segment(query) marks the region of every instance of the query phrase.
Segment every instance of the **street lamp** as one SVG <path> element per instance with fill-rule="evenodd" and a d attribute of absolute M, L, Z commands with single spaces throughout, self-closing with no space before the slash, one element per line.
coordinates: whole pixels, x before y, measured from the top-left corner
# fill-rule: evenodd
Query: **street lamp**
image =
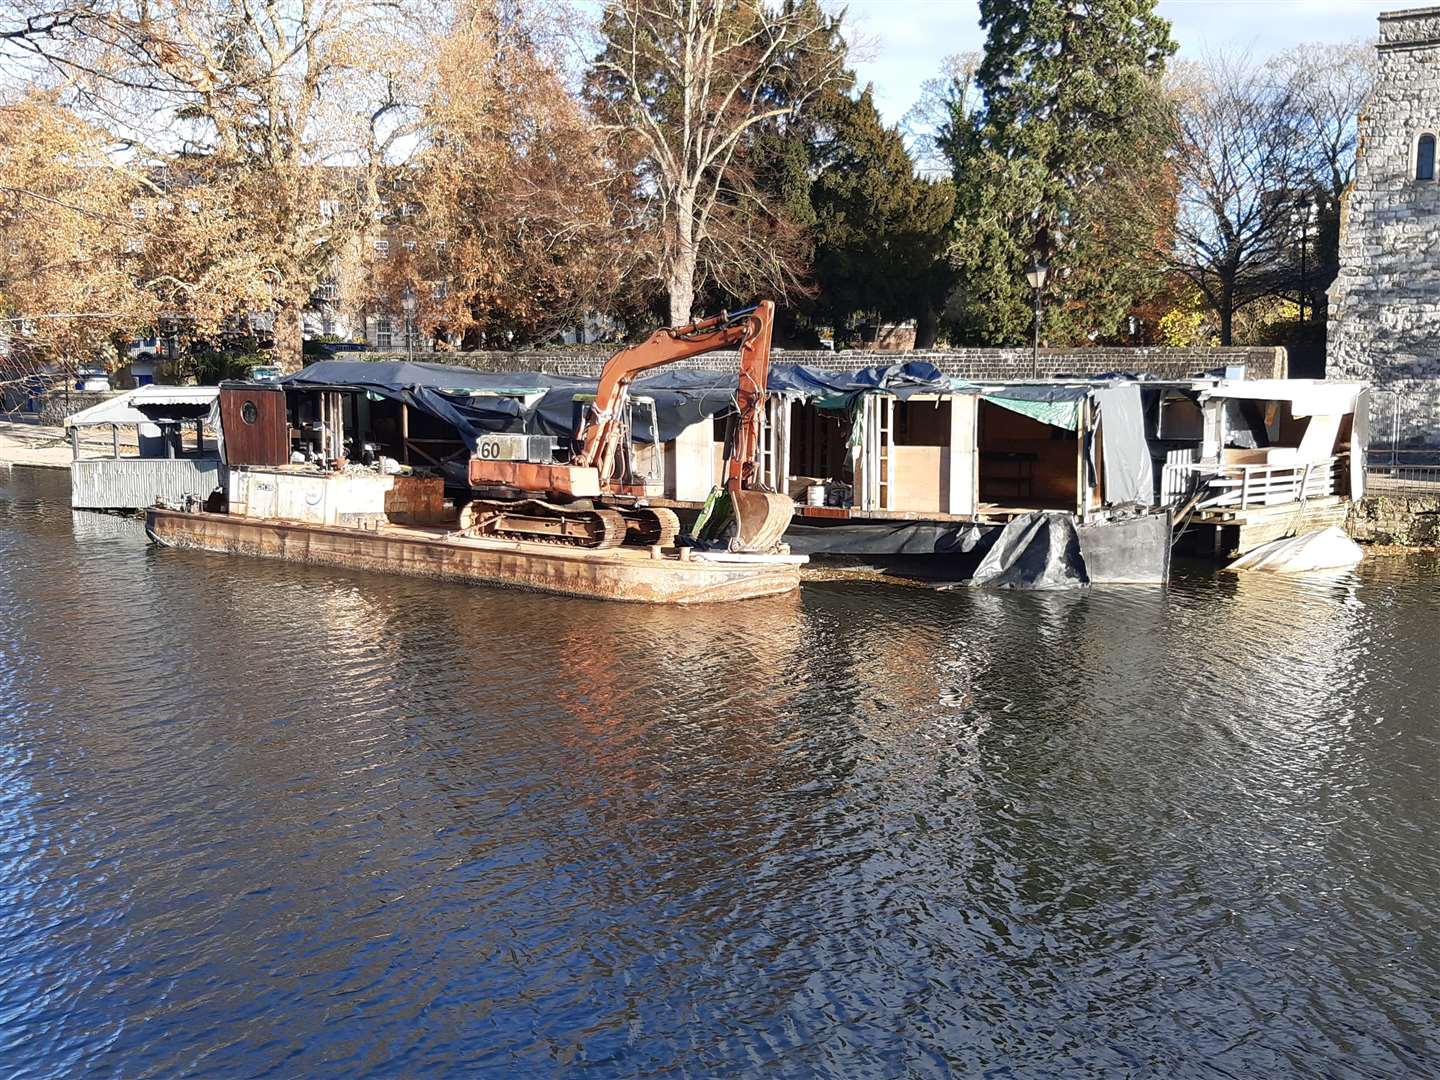
<path fill-rule="evenodd" d="M 1025 277 L 1033 292 L 1034 308 L 1033 342 L 1032 347 L 1032 379 L 1038 379 L 1038 355 L 1042 318 L 1042 295 L 1048 277 L 1049 267 L 1038 259 L 1025 271 Z"/>
<path fill-rule="evenodd" d="M 1306 299 L 1308 290 L 1307 252 L 1309 227 L 1315 222 L 1317 215 L 1317 208 L 1308 195 L 1304 195 L 1297 202 L 1290 215 L 1292 225 L 1298 224 L 1301 230 L 1300 249 L 1300 277 L 1299 320 L 1303 325 L 1306 315 Z"/>

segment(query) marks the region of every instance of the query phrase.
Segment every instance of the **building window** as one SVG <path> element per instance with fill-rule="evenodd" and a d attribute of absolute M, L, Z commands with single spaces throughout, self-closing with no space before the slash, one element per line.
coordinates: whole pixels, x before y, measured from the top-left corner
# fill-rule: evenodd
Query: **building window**
<path fill-rule="evenodd" d="M 390 245 L 388 239 L 378 239 L 373 242 L 374 253 L 381 258 L 388 257 Z"/>
<path fill-rule="evenodd" d="M 422 332 L 413 319 L 405 318 L 405 346 L 408 351 L 418 351 L 424 349 L 424 340 Z"/>
<path fill-rule="evenodd" d="M 390 319 L 388 315 L 381 315 L 376 317 L 375 327 L 376 347 L 383 349 L 389 349 L 393 347 L 393 333 Z"/>
<path fill-rule="evenodd" d="M 1431 181 L 1435 180 L 1436 138 L 1433 134 L 1428 134 L 1421 135 L 1417 146 L 1415 178 L 1422 181 Z"/>

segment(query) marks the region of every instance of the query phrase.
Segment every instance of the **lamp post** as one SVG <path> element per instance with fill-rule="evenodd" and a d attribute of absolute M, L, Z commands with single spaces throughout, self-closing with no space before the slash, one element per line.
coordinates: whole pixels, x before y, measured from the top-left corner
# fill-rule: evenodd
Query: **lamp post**
<path fill-rule="evenodd" d="M 1033 292 L 1034 312 L 1032 354 L 1032 379 L 1038 379 L 1038 356 L 1042 319 L 1042 294 L 1048 277 L 1049 269 L 1047 265 L 1037 259 L 1025 272 L 1025 277 Z"/>
<path fill-rule="evenodd" d="M 1306 301 L 1308 290 L 1308 270 L 1307 265 L 1308 229 L 1315 221 L 1317 214 L 1317 208 L 1308 195 L 1303 195 L 1291 212 L 1291 222 L 1300 226 L 1301 233 L 1300 254 L 1300 276 L 1299 321 L 1304 324 L 1306 316 Z"/>

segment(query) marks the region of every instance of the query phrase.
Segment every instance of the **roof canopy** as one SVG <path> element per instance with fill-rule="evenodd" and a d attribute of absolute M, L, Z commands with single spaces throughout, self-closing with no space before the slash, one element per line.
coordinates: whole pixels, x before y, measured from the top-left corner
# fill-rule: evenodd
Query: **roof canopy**
<path fill-rule="evenodd" d="M 204 418 L 218 396 L 219 388 L 214 386 L 165 386 L 151 384 L 123 393 L 66 417 L 66 428 L 108 425 L 130 425 Z"/>

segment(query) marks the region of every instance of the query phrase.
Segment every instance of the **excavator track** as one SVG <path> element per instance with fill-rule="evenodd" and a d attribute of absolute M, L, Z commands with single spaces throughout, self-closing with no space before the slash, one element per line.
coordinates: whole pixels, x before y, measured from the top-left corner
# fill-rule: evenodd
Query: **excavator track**
<path fill-rule="evenodd" d="M 663 548 L 673 547 L 680 531 L 680 520 L 673 511 L 666 508 L 646 507 L 625 507 L 619 511 L 624 516 L 627 532 L 624 543 L 641 546 L 657 545 Z"/>
<path fill-rule="evenodd" d="M 626 541 L 628 529 L 624 516 L 617 510 L 568 507 L 537 500 L 502 501 L 478 499 L 467 503 L 460 513 L 460 532 L 465 536 L 551 543 L 572 547 L 603 549 L 617 547 Z"/>

